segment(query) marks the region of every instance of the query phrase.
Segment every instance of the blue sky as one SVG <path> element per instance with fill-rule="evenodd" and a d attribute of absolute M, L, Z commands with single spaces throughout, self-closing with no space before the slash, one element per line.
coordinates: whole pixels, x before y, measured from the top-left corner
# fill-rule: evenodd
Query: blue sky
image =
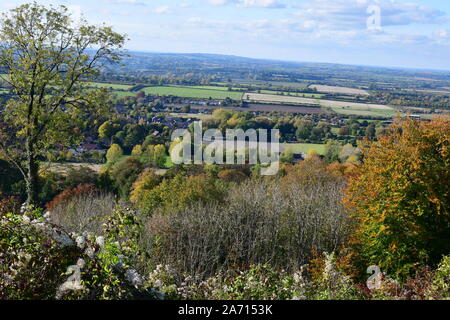
<path fill-rule="evenodd" d="M 127 33 L 130 39 L 126 48 L 133 50 L 160 52 L 214 53 L 283 60 L 321 62 L 450 70 L 450 1 L 445 0 L 259 0 L 48 0 L 39 0 L 43 4 L 65 4 L 75 12 L 81 12 L 93 24 L 105 22 L 113 26 L 116 31 Z M 0 10 L 4 11 L 28 1 L 1 0 Z"/>

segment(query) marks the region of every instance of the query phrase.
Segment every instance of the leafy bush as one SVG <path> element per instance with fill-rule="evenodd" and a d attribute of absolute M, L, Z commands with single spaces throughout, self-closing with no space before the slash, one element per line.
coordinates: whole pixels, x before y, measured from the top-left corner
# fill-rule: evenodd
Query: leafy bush
<path fill-rule="evenodd" d="M 142 201 L 140 201 L 139 205 L 143 212 L 148 215 L 153 214 L 155 210 L 165 213 L 181 210 L 194 203 L 202 203 L 219 202 L 223 199 L 225 191 L 223 186 L 213 179 L 205 175 L 193 176 L 186 177 L 180 174 L 171 179 L 166 179 L 153 189 L 143 193 Z"/>
<path fill-rule="evenodd" d="M 142 288 L 143 281 L 136 271 L 131 268 L 132 264 L 136 263 L 139 257 L 139 252 L 136 240 L 140 229 L 133 212 L 128 210 L 117 210 L 104 222 L 104 237 L 70 234 L 50 223 L 42 216 L 40 211 L 28 212 L 24 215 L 8 214 L 0 220 L 0 299 L 109 299 L 154 298 L 154 293 Z"/>
<path fill-rule="evenodd" d="M 130 195 L 130 200 L 135 203 L 139 206 L 143 201 L 143 196 L 154 188 L 159 185 L 161 181 L 161 177 L 155 174 L 154 169 L 147 169 L 139 175 L 138 179 L 134 183 Z"/>

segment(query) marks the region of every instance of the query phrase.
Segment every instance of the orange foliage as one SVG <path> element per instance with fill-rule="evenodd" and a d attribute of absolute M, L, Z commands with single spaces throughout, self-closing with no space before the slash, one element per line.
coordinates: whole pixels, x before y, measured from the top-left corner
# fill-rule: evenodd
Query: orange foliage
<path fill-rule="evenodd" d="M 360 225 L 355 235 L 354 244 L 359 248 L 361 256 L 367 264 L 376 264 L 388 271 L 406 275 L 416 266 L 422 263 L 437 263 L 443 255 L 450 253 L 450 217 L 449 213 L 450 197 L 450 156 L 449 152 L 450 136 L 450 118 L 441 118 L 429 122 L 409 120 L 399 120 L 390 128 L 389 133 L 375 142 L 365 140 L 361 146 L 365 163 L 352 169 L 344 202 L 355 213 L 354 217 Z"/>
<path fill-rule="evenodd" d="M 50 202 L 46 204 L 47 210 L 51 210 L 60 205 L 68 202 L 76 197 L 77 197 L 84 194 L 89 194 L 97 191 L 96 190 L 93 184 L 82 184 L 74 188 L 65 190 L 59 194 Z"/>

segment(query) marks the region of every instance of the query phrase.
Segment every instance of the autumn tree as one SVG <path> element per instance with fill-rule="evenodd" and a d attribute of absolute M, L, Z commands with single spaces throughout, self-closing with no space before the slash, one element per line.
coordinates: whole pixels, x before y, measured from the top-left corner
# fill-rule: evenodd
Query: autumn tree
<path fill-rule="evenodd" d="M 26 181 L 27 204 L 38 204 L 38 182 L 39 160 L 44 158 L 51 146 L 55 144 L 67 144 L 81 140 L 80 122 L 105 108 L 106 104 L 106 90 L 87 91 L 85 80 L 92 79 L 106 63 L 117 62 L 120 58 L 120 52 L 125 40 L 124 36 L 114 32 L 110 27 L 103 26 L 99 27 L 90 25 L 83 19 L 77 23 L 73 21 L 66 7 L 45 7 L 35 3 L 20 6 L 3 15 L 0 24 L 0 65 L 8 72 L 2 79 L 11 87 L 13 95 L 4 108 L 3 120 L 7 125 L 0 132 L 0 148 L 10 162 L 17 166 Z"/>
<path fill-rule="evenodd" d="M 364 162 L 350 179 L 345 201 L 354 212 L 354 216 L 359 226 L 353 239 L 365 268 L 372 264 L 380 266 L 388 274 L 407 275 L 417 266 L 425 264 L 436 265 L 444 255 L 450 252 L 450 134 L 450 118 L 442 118 L 428 122 L 410 120 L 399 121 L 391 127 L 388 134 L 379 138 L 379 141 L 367 141 L 361 145 Z"/>
<path fill-rule="evenodd" d="M 119 144 L 112 144 L 108 150 L 106 155 L 107 161 L 111 163 L 116 161 L 121 157 L 123 156 L 123 151 Z"/>

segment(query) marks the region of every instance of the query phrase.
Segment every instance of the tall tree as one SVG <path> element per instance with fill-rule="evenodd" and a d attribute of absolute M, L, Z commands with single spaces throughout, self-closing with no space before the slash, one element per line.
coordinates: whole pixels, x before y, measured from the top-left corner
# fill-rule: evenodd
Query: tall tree
<path fill-rule="evenodd" d="M 87 91 L 85 85 L 85 81 L 94 78 L 107 63 L 119 62 L 126 36 L 113 32 L 109 26 L 91 26 L 83 19 L 75 23 L 66 7 L 45 7 L 35 3 L 20 6 L 3 15 L 0 24 L 0 64 L 8 73 L 3 80 L 9 84 L 14 97 L 6 103 L 2 117 L 6 125 L 0 132 L 0 149 L 9 161 L 18 167 L 25 179 L 27 192 L 27 204 L 32 205 L 38 203 L 38 180 L 39 160 L 51 146 L 57 143 L 67 144 L 80 138 L 79 123 L 106 106 L 106 91 Z"/>
<path fill-rule="evenodd" d="M 378 141 L 367 140 L 361 144 L 363 155 L 363 164 L 356 169 L 348 182 L 345 201 L 354 212 L 354 217 L 358 224 L 353 241 L 364 269 L 371 265 L 377 265 L 390 275 L 395 274 L 402 276 L 408 275 L 418 266 L 422 264 L 436 265 L 446 255 L 450 252 L 450 157 L 450 118 L 446 117 L 428 122 L 409 120 L 400 121 L 391 126 L 387 135 L 380 137 Z"/>

